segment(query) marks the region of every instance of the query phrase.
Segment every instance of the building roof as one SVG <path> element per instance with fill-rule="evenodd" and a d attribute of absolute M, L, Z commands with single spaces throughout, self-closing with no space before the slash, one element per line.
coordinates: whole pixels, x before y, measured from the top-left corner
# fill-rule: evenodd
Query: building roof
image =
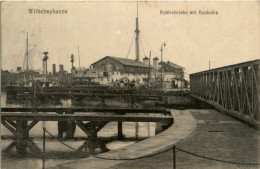
<path fill-rule="evenodd" d="M 163 63 L 167 65 L 176 69 L 184 69 L 184 68 L 176 64 L 169 61 L 167 62 L 161 62 L 159 63 Z"/>
<path fill-rule="evenodd" d="M 108 56 L 105 57 L 101 59 L 101 60 L 105 58 L 107 58 L 107 57 L 112 59 L 124 65 L 130 66 L 141 67 L 147 67 L 148 69 L 149 65 L 143 64 L 145 63 L 135 61 L 135 60 L 123 58 Z M 99 61 L 101 61 L 99 60 L 94 63 L 92 65 L 98 62 Z M 152 67 L 151 65 L 150 67 Z"/>

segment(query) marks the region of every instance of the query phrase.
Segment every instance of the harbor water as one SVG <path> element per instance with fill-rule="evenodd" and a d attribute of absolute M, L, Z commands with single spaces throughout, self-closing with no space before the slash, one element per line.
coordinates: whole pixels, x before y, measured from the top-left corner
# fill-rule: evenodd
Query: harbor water
<path fill-rule="evenodd" d="M 120 140 L 117 137 L 117 122 L 110 122 L 98 132 L 98 139 L 101 140 L 101 144 L 105 145 L 106 151 L 112 150 L 132 144 L 143 139 L 151 137 L 155 135 L 156 123 L 152 122 L 123 122 L 123 133 L 124 139 Z M 46 135 L 46 154 L 45 167 L 50 167 L 62 163 L 82 158 L 78 156 L 74 149 L 78 149 L 87 139 L 87 136 L 80 128 L 76 127 L 74 139 L 67 140 L 63 139 L 62 141 L 73 148 L 73 149 L 62 144 L 55 138 L 47 134 Z M 23 156 L 18 156 L 15 152 L 15 148 L 9 151 L 5 151 L 14 139 L 13 134 L 1 124 L 1 149 L 2 155 L 1 164 L 3 169 L 18 168 L 28 169 L 35 168 L 42 168 L 42 160 L 39 156 L 30 153 L 30 152 Z M 46 100 L 41 102 L 37 102 L 37 107 L 60 107 L 64 108 L 73 107 L 106 107 L 121 108 L 130 106 L 127 100 L 123 100 L 122 98 L 106 100 L 102 103 L 94 99 L 61 99 L 57 100 Z M 46 127 L 47 131 L 50 132 L 53 136 L 57 137 L 58 133 L 57 121 L 51 121 L 43 122 L 41 121 L 34 126 L 30 131 L 29 135 L 35 145 L 42 151 L 43 143 L 43 127 Z M 5 93 L 1 93 L 1 107 L 31 107 L 32 102 L 31 98 L 13 96 L 9 96 Z M 105 152 L 100 148 L 96 148 L 96 153 Z M 135 104 L 136 108 L 142 105 Z M 83 157 L 89 156 L 87 155 Z"/>

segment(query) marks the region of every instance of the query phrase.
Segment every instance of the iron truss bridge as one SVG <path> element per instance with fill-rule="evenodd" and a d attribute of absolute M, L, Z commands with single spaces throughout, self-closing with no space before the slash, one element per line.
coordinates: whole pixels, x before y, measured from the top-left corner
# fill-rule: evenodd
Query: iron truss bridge
<path fill-rule="evenodd" d="M 218 68 L 196 73 L 190 75 L 190 92 L 191 96 L 208 103 L 214 106 L 222 112 L 233 116 L 251 124 L 258 127 L 260 126 L 260 73 L 259 68 L 260 60 L 251 61 L 242 63 Z"/>

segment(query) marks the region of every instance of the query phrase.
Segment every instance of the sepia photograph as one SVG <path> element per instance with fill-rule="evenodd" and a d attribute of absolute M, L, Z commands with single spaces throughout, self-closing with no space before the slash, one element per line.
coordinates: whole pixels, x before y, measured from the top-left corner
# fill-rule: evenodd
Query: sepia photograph
<path fill-rule="evenodd" d="M 1 169 L 7 169 L 214 169 L 260 169 L 260 1 L 153 1 L 141 0 L 139 1 L 0 1 L 1 37 L 0 44 L 1 74 Z"/>

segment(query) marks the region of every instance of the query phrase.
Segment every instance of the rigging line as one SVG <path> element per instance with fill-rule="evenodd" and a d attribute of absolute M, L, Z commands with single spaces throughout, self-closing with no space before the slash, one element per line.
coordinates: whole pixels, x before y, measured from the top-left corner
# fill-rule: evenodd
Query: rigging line
<path fill-rule="evenodd" d="M 29 56 L 30 54 L 33 50 L 33 47 L 28 53 Z"/>
<path fill-rule="evenodd" d="M 31 55 L 29 55 L 29 60 L 31 65 L 31 69 L 34 70 L 34 65 L 33 62 L 34 64 L 33 60 L 34 62 L 34 57 L 32 57 L 36 54 L 35 53 L 34 47 L 30 52 L 32 51 Z M 29 54 L 30 54 L 30 53 L 29 52 Z"/>
<path fill-rule="evenodd" d="M 13 66 L 12 70 L 15 71 L 16 66 L 17 68 L 18 62 L 20 59 L 19 57 L 16 61 L 14 58 L 15 62 L 14 67 Z M 14 57 L 15 59 L 15 54 Z"/>
<path fill-rule="evenodd" d="M 34 48 L 32 48 L 28 53 L 28 57 L 29 63 L 31 68 L 33 69 L 33 63 L 32 65 L 33 61 L 32 58 L 33 60 L 32 55 L 32 53 Z"/>
<path fill-rule="evenodd" d="M 21 61 L 21 57 L 17 57 L 16 63 L 15 64 L 13 68 L 14 71 L 18 65 Z M 14 57 L 15 57 L 15 56 L 14 55 Z"/>
<path fill-rule="evenodd" d="M 25 58 L 23 61 L 23 70 L 25 70 L 26 60 Z M 24 55 L 24 59 L 26 56 L 26 52 Z"/>
<path fill-rule="evenodd" d="M 22 59 L 22 55 L 24 48 L 25 50 L 26 43 L 25 43 L 23 48 L 20 49 L 20 53 L 18 54 L 17 55 L 17 61 L 14 68 L 13 69 L 14 71 L 15 69 L 21 61 Z M 16 57 L 16 56 L 15 55 L 15 57 Z"/>
<path fill-rule="evenodd" d="M 32 71 L 33 67 L 33 66 L 31 58 L 29 56 L 29 67 L 30 65 L 29 69 L 30 71 L 30 66 Z"/>
<path fill-rule="evenodd" d="M 128 58 L 132 45 L 135 35 L 135 34 L 134 32 L 133 37 L 129 48 L 126 58 Z"/>
<path fill-rule="evenodd" d="M 146 56 L 145 51 L 143 45 L 141 38 L 140 37 L 140 42 L 143 50 L 144 56 L 145 58 Z"/>
<path fill-rule="evenodd" d="M 37 44 L 36 47 L 38 54 L 39 58 L 42 59 L 40 56 L 41 56 L 41 55 L 39 51 Z"/>
<path fill-rule="evenodd" d="M 23 63 L 22 70 L 24 71 L 25 70 L 26 60 L 26 53 L 27 41 L 25 40 L 24 44 L 25 42 L 24 46 L 22 54 L 21 52 L 21 58 L 23 59 Z M 25 55 L 22 56 L 23 53 Z"/>
<path fill-rule="evenodd" d="M 142 34 L 143 33 L 140 33 L 142 38 L 143 38 L 146 43 L 151 50 L 155 55 L 155 56 L 159 58 L 157 54 L 158 53 L 155 53 L 151 47 Z"/>
<path fill-rule="evenodd" d="M 142 55 L 142 51 L 139 55 L 139 58 L 143 58 Z"/>
<path fill-rule="evenodd" d="M 37 45 L 35 45 L 38 53 L 39 58 L 42 59 L 41 57 L 41 53 L 40 53 Z M 38 69 L 43 70 L 43 66 L 44 65 L 40 64 L 41 66 L 38 67 L 40 68 Z"/>
<path fill-rule="evenodd" d="M 37 53 L 39 55 L 37 56 L 41 59 L 43 58 L 40 58 L 40 54 L 37 46 L 35 43 L 34 48 L 34 57 Z M 34 67 L 36 71 L 38 67 L 37 68 L 35 67 Z"/>

